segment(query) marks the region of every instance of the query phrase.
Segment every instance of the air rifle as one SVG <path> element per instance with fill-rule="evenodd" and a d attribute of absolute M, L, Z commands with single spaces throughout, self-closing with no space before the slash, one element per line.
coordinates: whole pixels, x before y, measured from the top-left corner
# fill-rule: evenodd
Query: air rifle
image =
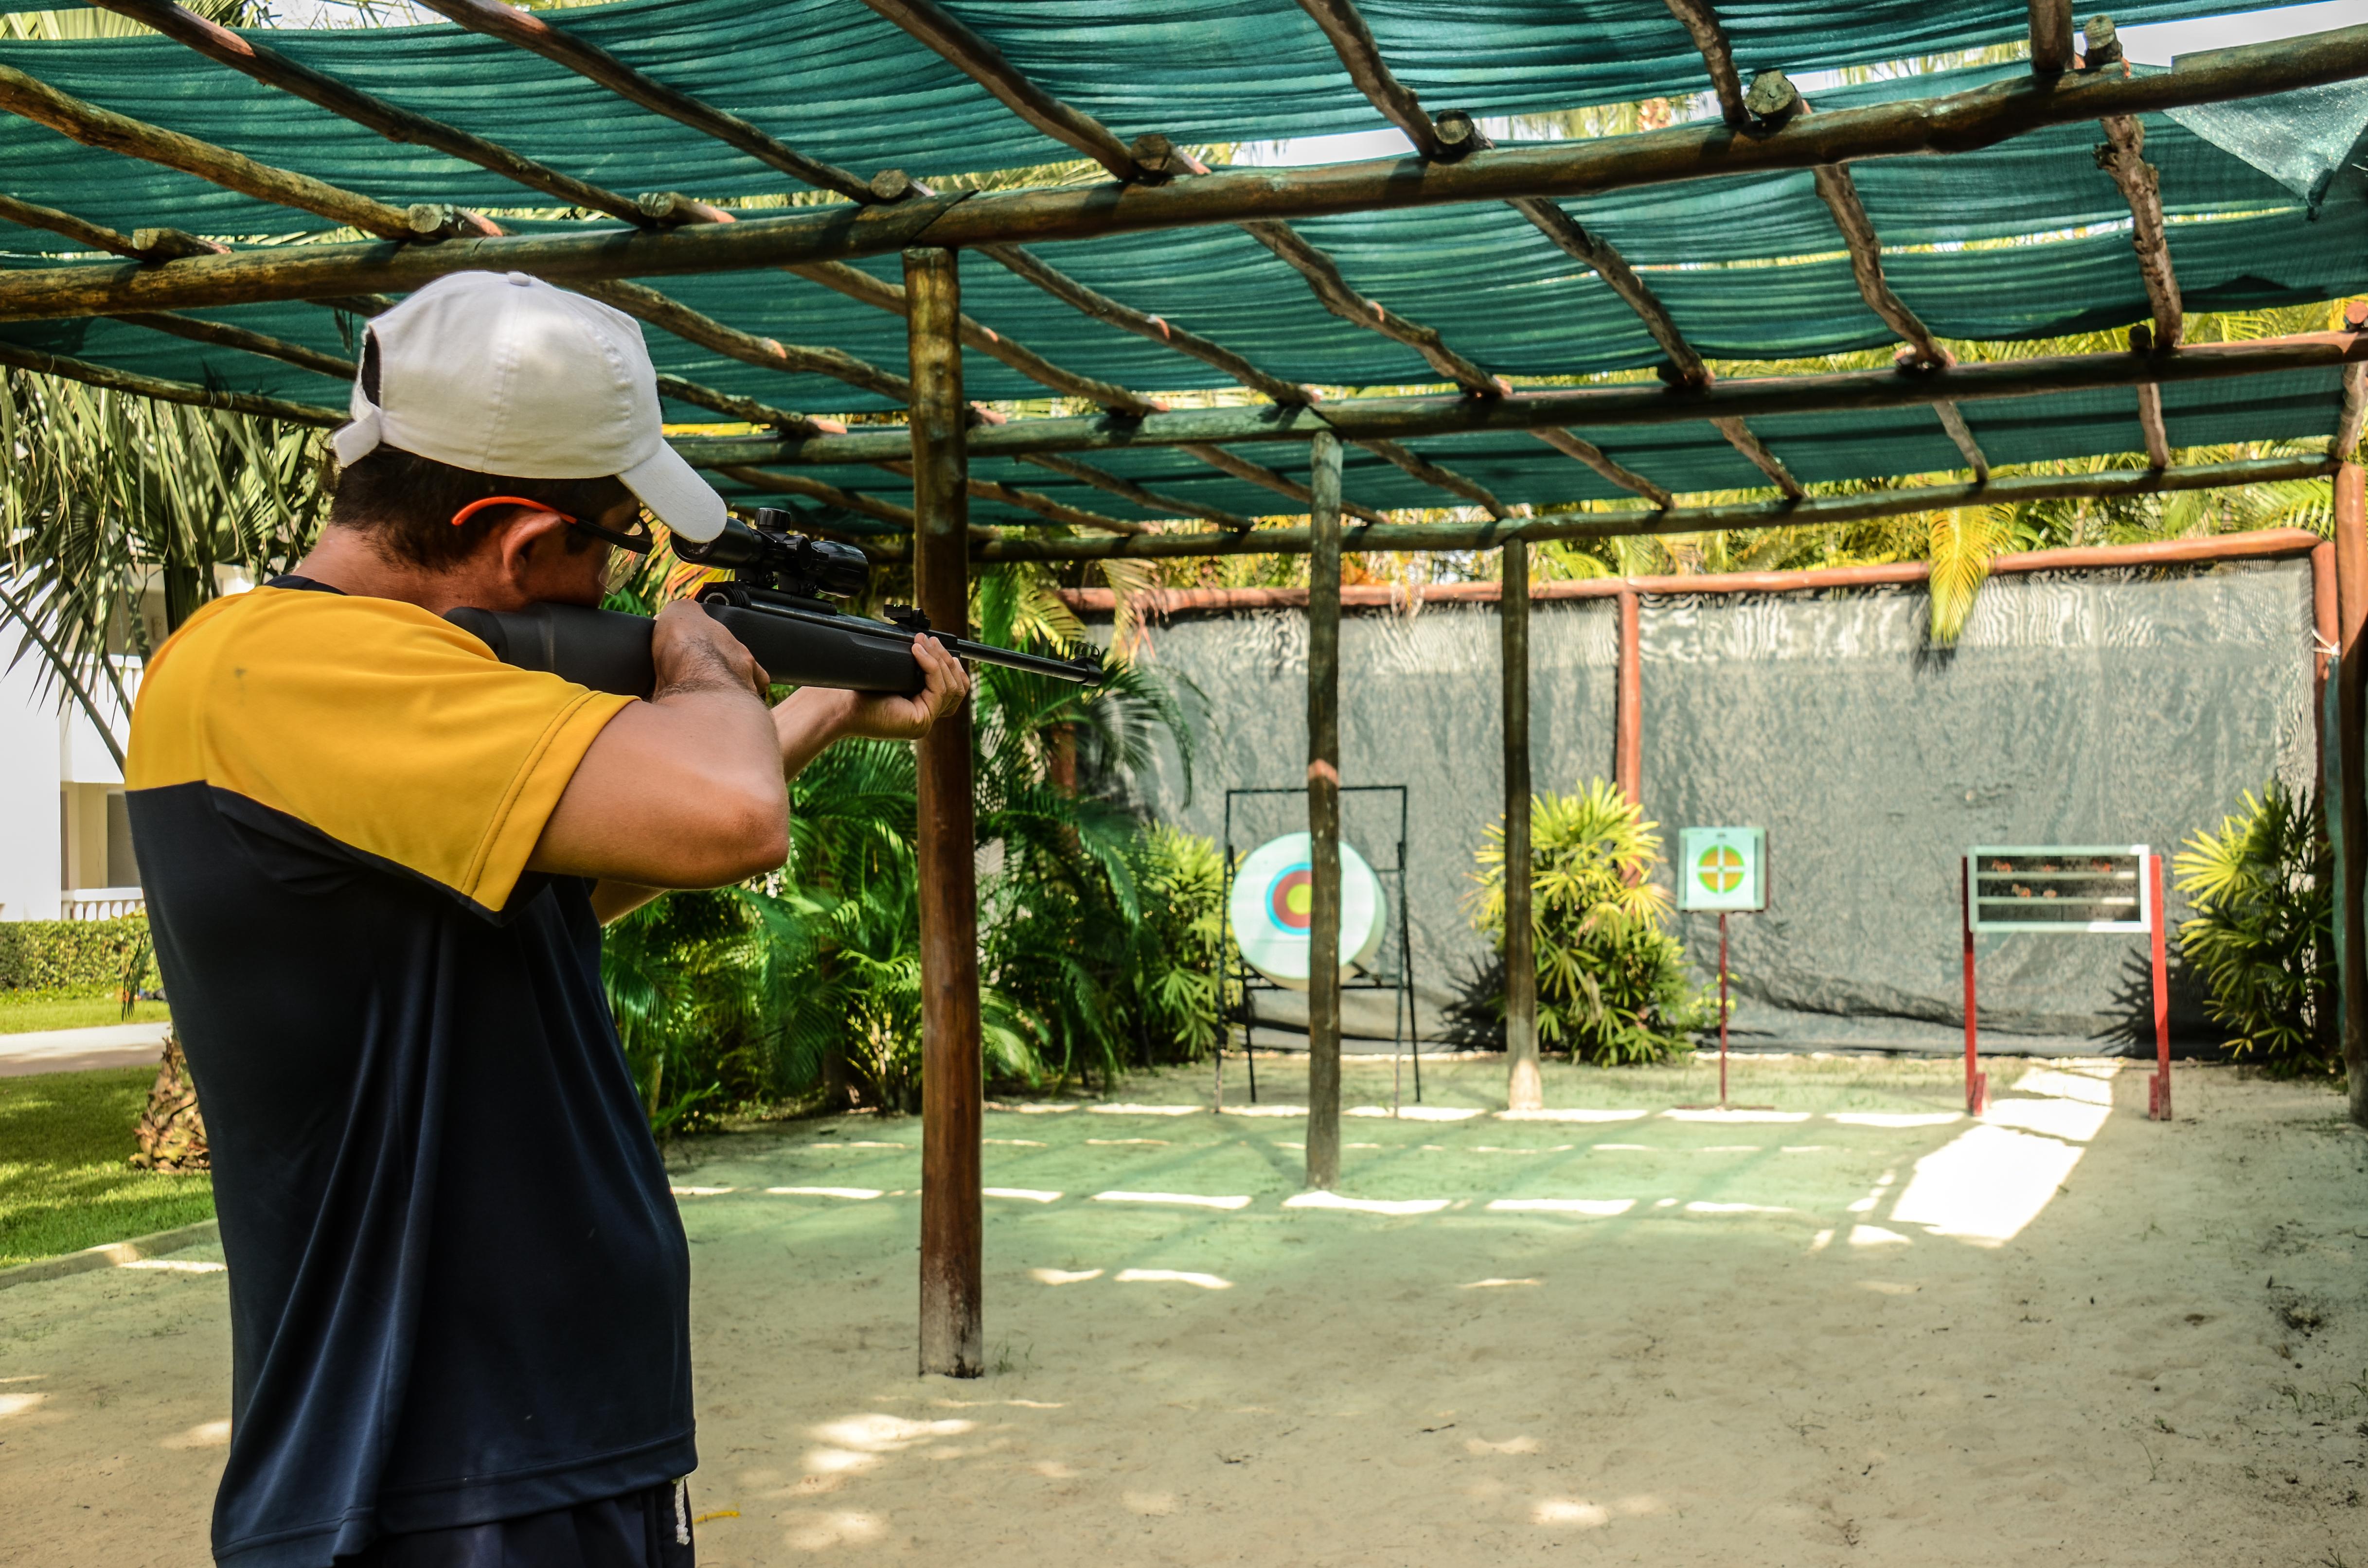
<path fill-rule="evenodd" d="M 796 515 L 782 508 L 761 508 L 753 528 L 729 520 L 723 532 L 703 545 L 676 539 L 676 554 L 696 564 L 733 569 L 733 580 L 702 586 L 697 602 L 745 645 L 777 684 L 911 695 L 924 683 L 911 649 L 916 636 L 930 632 L 927 618 L 910 607 L 890 607 L 886 622 L 847 614 L 827 601 L 860 593 L 869 581 L 870 561 L 855 547 L 790 531 Z M 515 613 L 461 607 L 445 617 L 485 642 L 501 661 L 524 668 L 551 672 L 596 690 L 647 698 L 655 686 L 648 617 L 544 602 Z M 1099 683 L 1105 673 L 1096 659 L 1042 656 L 956 637 L 930 633 L 955 657 L 1080 684 Z"/>

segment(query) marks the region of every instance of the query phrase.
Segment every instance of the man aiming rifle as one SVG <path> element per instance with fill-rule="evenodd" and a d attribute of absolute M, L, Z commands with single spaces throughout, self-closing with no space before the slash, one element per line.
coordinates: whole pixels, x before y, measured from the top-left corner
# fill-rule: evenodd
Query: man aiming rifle
<path fill-rule="evenodd" d="M 506 664 L 444 612 L 598 605 L 611 567 L 654 542 L 644 510 L 685 541 L 717 539 L 724 503 L 663 440 L 654 369 L 631 318 L 520 274 L 459 273 L 425 288 L 370 325 L 327 528 L 295 574 L 202 608 L 151 660 L 134 712 L 126 782 L 158 959 L 207 1121 L 233 1319 L 233 1435 L 212 1527 L 216 1559 L 239 1567 L 681 1568 L 692 1559 L 685 1475 L 694 1467 L 686 1240 L 598 981 L 598 928 L 666 889 L 721 886 L 780 866 L 788 853 L 786 779 L 839 736 L 916 739 L 965 699 L 969 677 L 932 637 L 912 638 L 907 692 L 803 688 L 768 711 L 766 673 L 719 619 L 696 606 L 669 607 L 650 633 L 646 701 Z"/>

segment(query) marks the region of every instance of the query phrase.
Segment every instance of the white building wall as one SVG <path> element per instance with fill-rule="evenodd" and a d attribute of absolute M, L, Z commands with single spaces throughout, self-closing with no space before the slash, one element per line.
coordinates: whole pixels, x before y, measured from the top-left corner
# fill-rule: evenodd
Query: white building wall
<path fill-rule="evenodd" d="M 108 797 L 122 793 L 122 774 L 96 727 L 71 699 L 54 688 L 44 697 L 40 690 L 43 670 L 36 653 L 0 676 L 0 919 L 56 919 L 67 914 L 66 892 L 130 885 L 129 869 L 110 862 L 108 851 Z M 120 740 L 127 729 L 108 693 L 103 709 Z M 124 671 L 126 690 L 137 693 L 137 668 Z"/>
<path fill-rule="evenodd" d="M 0 676 L 0 919 L 56 919 L 62 915 L 64 744 L 61 716 L 54 704 L 37 699 L 38 653 Z"/>

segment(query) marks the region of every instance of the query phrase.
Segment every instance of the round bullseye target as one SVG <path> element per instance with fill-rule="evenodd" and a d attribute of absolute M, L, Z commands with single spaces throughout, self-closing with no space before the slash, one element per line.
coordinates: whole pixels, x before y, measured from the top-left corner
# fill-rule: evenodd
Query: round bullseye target
<path fill-rule="evenodd" d="M 1305 989 L 1309 980 L 1313 890 L 1310 836 L 1303 832 L 1281 836 L 1249 852 L 1236 871 L 1229 909 L 1235 936 L 1247 962 L 1269 981 L 1291 989 Z M 1380 948 L 1387 923 L 1386 899 L 1375 872 L 1351 845 L 1341 843 L 1342 902 L 1339 960 L 1344 979 L 1350 971 L 1368 967 Z"/>

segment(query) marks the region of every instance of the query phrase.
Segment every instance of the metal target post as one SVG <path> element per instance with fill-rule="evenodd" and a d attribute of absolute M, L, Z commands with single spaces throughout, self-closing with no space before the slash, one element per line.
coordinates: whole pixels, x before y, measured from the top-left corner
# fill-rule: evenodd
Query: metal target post
<path fill-rule="evenodd" d="M 1769 885 L 1765 831 L 1755 827 L 1689 827 L 1680 832 L 1678 908 L 1684 913 L 1716 913 L 1718 925 L 1719 1011 L 1719 1108 L 1726 1108 L 1729 1097 L 1728 1070 L 1730 995 L 1729 914 L 1738 912 L 1762 912 L 1768 907 Z"/>

